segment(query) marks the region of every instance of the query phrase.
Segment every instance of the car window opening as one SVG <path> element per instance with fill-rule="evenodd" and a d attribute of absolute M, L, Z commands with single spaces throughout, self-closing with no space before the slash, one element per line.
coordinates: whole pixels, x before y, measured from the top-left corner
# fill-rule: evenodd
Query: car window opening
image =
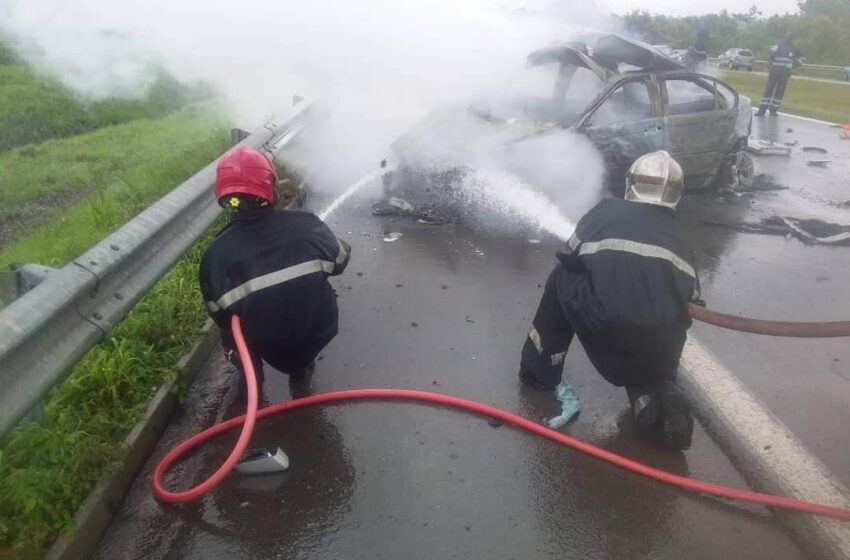
<path fill-rule="evenodd" d="M 717 90 L 713 83 L 688 79 L 665 79 L 665 84 L 667 96 L 666 115 L 683 115 L 695 113 L 714 111 L 718 109 L 718 102 L 723 106 L 727 105 L 725 97 L 717 95 Z"/>
<path fill-rule="evenodd" d="M 620 86 L 608 96 L 592 116 L 591 127 L 601 127 L 640 121 L 654 116 L 650 94 L 646 83 L 639 81 L 630 81 Z"/>

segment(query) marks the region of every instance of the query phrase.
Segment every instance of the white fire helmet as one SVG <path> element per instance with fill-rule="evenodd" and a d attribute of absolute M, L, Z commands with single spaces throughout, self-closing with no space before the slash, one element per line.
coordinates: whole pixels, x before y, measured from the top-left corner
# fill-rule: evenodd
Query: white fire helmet
<path fill-rule="evenodd" d="M 625 200 L 653 204 L 675 209 L 680 200 L 684 186 L 683 172 L 680 166 L 667 151 L 661 150 L 640 156 L 632 165 L 626 177 Z"/>

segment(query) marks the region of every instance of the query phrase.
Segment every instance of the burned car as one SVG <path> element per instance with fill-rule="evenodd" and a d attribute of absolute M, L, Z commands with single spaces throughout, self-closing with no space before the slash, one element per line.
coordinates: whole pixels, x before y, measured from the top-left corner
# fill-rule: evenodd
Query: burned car
<path fill-rule="evenodd" d="M 716 77 L 691 72 L 649 45 L 606 34 L 586 37 L 579 41 L 553 45 L 529 54 L 525 78 L 520 78 L 520 84 L 533 84 L 535 91 L 486 96 L 460 109 L 453 108 L 433 113 L 393 144 L 392 159 L 397 165 L 396 171 L 385 179 L 385 194 L 410 201 L 414 206 L 428 203 L 428 198 L 451 191 L 475 158 L 452 157 L 452 153 L 483 149 L 497 152 L 501 147 L 526 142 L 554 131 L 568 131 L 588 138 L 603 156 L 607 182 L 612 193 L 621 195 L 626 172 L 635 159 L 648 152 L 665 148 L 683 166 L 688 189 L 730 184 L 738 177 L 752 176 L 752 164 L 743 152 L 750 132 L 752 117 L 750 100 Z M 426 153 L 435 143 L 443 146 L 443 153 L 435 155 Z"/>

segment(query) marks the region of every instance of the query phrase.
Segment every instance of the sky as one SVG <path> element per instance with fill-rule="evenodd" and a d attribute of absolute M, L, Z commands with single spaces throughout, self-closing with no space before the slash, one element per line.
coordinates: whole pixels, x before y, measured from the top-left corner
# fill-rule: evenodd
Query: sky
<path fill-rule="evenodd" d="M 636 9 L 672 16 L 693 15 L 712 13 L 725 9 L 731 13 L 746 12 L 750 6 L 754 4 L 766 15 L 782 14 L 797 11 L 797 0 L 702 0 L 698 1 L 690 0 L 596 0 L 600 9 L 619 14 L 626 13 Z"/>

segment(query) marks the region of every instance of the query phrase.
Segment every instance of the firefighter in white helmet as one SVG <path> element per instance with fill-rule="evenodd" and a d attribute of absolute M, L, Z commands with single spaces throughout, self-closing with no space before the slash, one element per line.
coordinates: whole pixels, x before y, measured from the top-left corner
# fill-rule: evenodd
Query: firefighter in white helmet
<path fill-rule="evenodd" d="M 608 382 L 625 388 L 640 432 L 665 447 L 678 450 L 689 448 L 694 424 L 685 400 L 674 383 L 690 320 L 686 304 L 699 299 L 699 286 L 693 254 L 674 212 L 684 190 L 682 167 L 664 150 L 638 157 L 627 174 L 624 199 L 604 199 L 581 219 L 566 248 L 557 254 L 559 263 L 550 275 L 522 353 L 520 377 L 523 382 L 539 390 L 557 390 L 557 396 L 564 404 L 564 418 L 574 417 L 579 411 L 578 399 L 567 381 L 563 380 L 563 364 L 573 336 L 577 335 L 595 368 Z"/>

